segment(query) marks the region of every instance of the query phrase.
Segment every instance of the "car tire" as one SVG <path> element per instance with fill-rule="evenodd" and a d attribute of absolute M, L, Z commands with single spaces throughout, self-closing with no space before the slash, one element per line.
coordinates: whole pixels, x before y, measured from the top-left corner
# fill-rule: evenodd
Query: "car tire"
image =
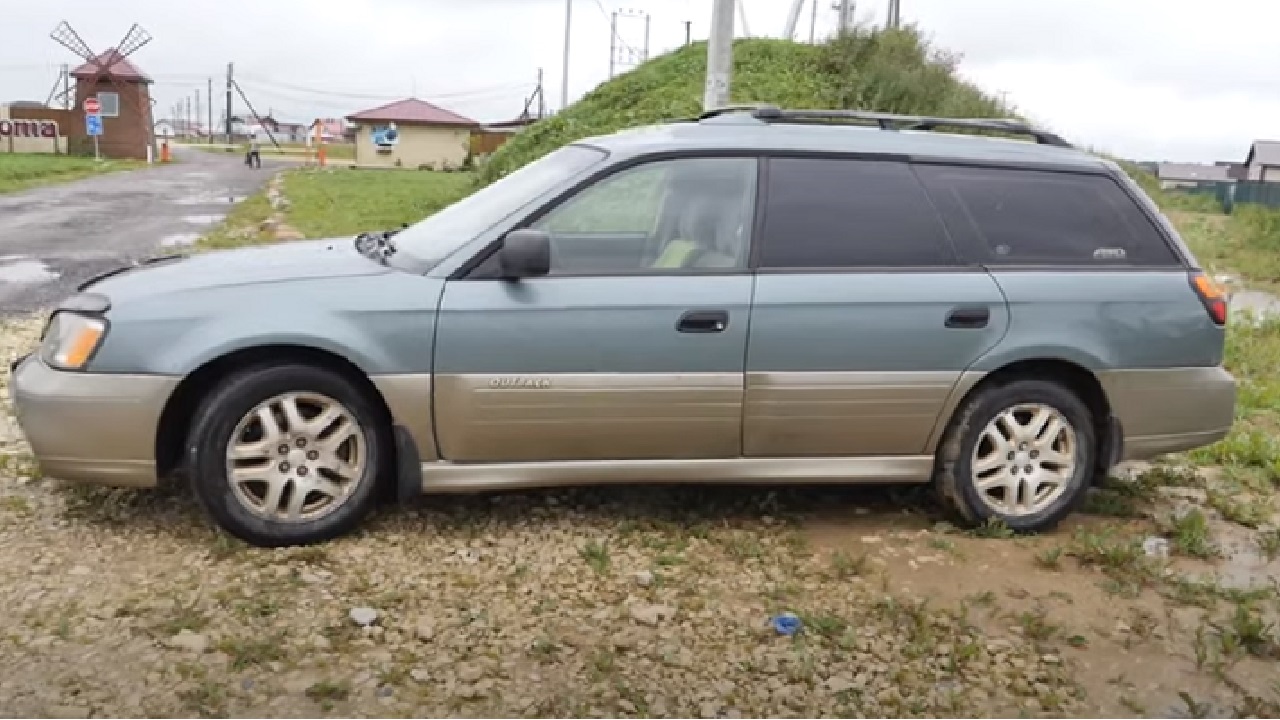
<path fill-rule="evenodd" d="M 379 485 L 392 465 L 393 446 L 388 420 L 363 389 L 339 373 L 310 365 L 283 364 L 248 368 L 226 378 L 213 389 L 199 407 L 187 447 L 187 460 L 194 494 L 205 511 L 228 533 L 258 547 L 276 547 L 311 544 L 342 536 L 355 528 L 377 502 Z"/>
<path fill-rule="evenodd" d="M 1058 383 L 1041 380 L 1021 379 L 980 388 L 956 413 L 939 446 L 934 481 L 942 505 L 970 528 L 997 519 L 1017 533 L 1034 533 L 1052 529 L 1082 501 L 1095 471 L 1097 448 L 1095 424 L 1089 408 L 1072 392 Z"/>

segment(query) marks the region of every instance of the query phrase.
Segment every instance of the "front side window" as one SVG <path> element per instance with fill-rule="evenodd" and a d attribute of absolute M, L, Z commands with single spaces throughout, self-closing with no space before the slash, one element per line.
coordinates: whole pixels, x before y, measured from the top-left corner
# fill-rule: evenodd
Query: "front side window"
<path fill-rule="evenodd" d="M 609 175 L 566 200 L 534 223 L 533 228 L 549 232 L 552 242 L 551 275 L 663 273 L 680 270 L 729 270 L 746 268 L 754 205 L 757 162 L 754 158 L 685 158 L 650 162 Z"/>
<path fill-rule="evenodd" d="M 119 117 L 119 97 L 118 93 L 112 92 L 100 92 L 96 94 L 100 105 L 100 114 L 104 117 Z"/>
<path fill-rule="evenodd" d="M 941 222 L 907 163 L 888 161 L 830 158 L 780 158 L 769 161 L 767 198 L 760 261 L 760 268 L 790 269 L 935 267 L 955 264 L 955 255 Z"/>
<path fill-rule="evenodd" d="M 964 254 L 974 262 L 993 265 L 1061 265 L 1074 266 L 1141 265 L 1176 265 L 1178 260 L 1153 223 L 1115 181 L 1102 175 L 1029 170 L 931 165 L 917 166 L 916 171 L 963 247 Z"/>

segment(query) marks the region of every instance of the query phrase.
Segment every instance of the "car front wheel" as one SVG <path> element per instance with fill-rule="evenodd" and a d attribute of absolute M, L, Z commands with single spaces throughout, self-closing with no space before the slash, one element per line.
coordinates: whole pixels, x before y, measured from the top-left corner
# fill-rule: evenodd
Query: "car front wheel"
<path fill-rule="evenodd" d="M 338 373 L 312 366 L 292 364 L 253 368 L 231 376 L 218 385 L 202 405 L 188 448 L 194 491 L 202 506 L 224 530 L 254 545 L 269 547 L 307 544 L 327 540 L 351 531 L 375 504 L 377 484 L 390 453 L 389 431 L 380 413 L 359 387 Z"/>
<path fill-rule="evenodd" d="M 1096 457 L 1096 434 L 1089 409 L 1074 393 L 1054 382 L 1025 379 L 983 388 L 963 406 L 950 426 L 939 449 L 935 481 L 943 504 L 971 526 L 997 518 L 1017 532 L 1037 532 L 1051 529 L 1077 506 L 1087 489 Z"/>

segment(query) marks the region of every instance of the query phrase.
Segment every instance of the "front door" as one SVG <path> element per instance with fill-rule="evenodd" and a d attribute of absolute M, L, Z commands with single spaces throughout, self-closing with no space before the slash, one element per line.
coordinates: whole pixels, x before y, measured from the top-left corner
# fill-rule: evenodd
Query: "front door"
<path fill-rule="evenodd" d="M 946 403 L 967 368 L 1000 340 L 1008 326 L 1009 314 L 1001 289 L 983 268 L 961 266 L 942 223 L 909 165 L 903 162 L 850 159 L 778 158 L 771 160 L 749 342 L 744 427 L 744 454 L 757 457 L 810 456 L 921 455 Z"/>
<path fill-rule="evenodd" d="M 548 276 L 511 281 L 483 278 L 485 262 L 469 278 L 449 281 L 443 295 L 437 330 L 434 389 L 437 436 L 443 460 L 458 462 L 727 458 L 741 455 L 744 366 L 753 278 L 746 268 L 758 162 L 752 158 L 672 158 L 637 165 L 602 178 L 528 224 L 552 234 L 552 267 Z"/>

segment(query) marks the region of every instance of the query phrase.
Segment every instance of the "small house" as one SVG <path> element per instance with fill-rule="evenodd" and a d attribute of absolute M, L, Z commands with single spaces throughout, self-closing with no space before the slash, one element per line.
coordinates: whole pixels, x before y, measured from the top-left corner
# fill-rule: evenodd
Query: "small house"
<path fill-rule="evenodd" d="M 463 166 L 469 154 L 471 133 L 479 128 L 480 123 L 416 98 L 409 98 L 376 108 L 356 113 L 346 118 L 355 126 L 356 165 L 415 168 L 448 169 Z"/>

